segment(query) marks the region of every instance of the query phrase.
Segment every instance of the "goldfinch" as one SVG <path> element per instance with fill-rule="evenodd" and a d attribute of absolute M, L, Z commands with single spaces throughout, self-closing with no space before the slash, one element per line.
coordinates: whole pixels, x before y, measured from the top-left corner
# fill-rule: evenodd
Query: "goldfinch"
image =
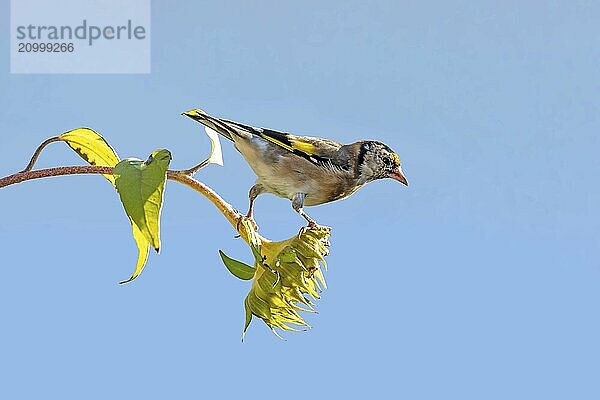
<path fill-rule="evenodd" d="M 377 141 L 361 141 L 345 145 L 322 138 L 295 135 L 264 128 L 258 128 L 232 121 L 211 116 L 201 110 L 195 109 L 182 114 L 212 129 L 233 142 L 236 149 L 240 152 L 257 176 L 257 180 L 249 192 L 249 207 L 247 218 L 253 220 L 253 208 L 255 199 L 261 194 L 269 193 L 291 200 L 293 209 L 307 220 L 309 227 L 319 226 L 304 212 L 303 207 L 323 204 L 348 197 L 370 181 L 386 178 L 391 178 L 408 186 L 408 182 L 403 173 L 399 156 L 386 145 Z"/>

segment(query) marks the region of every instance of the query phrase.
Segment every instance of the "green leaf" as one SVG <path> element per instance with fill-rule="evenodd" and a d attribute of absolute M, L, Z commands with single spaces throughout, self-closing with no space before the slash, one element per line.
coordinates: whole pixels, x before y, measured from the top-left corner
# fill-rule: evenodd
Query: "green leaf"
<path fill-rule="evenodd" d="M 146 161 L 131 158 L 119 162 L 115 167 L 114 174 L 116 178 L 115 184 L 121 200 L 127 214 L 146 240 L 150 243 L 157 252 L 160 250 L 160 215 L 163 201 L 166 176 L 171 159 L 171 154 L 167 149 L 155 150 Z"/>
<path fill-rule="evenodd" d="M 120 160 L 113 148 L 107 143 L 105 139 L 93 130 L 86 128 L 80 128 L 63 133 L 58 137 L 65 142 L 79 155 L 85 160 L 92 165 L 105 166 L 113 167 L 118 164 Z M 103 175 L 114 185 L 116 180 L 113 175 Z"/>
<path fill-rule="evenodd" d="M 242 341 L 244 341 L 245 336 L 252 319 L 252 315 L 253 315 L 249 305 L 248 304 L 248 298 L 247 296 L 244 303 L 245 309 L 245 322 L 242 335 Z"/>
<path fill-rule="evenodd" d="M 158 222 L 162 203 L 166 173 L 171 156 L 167 150 L 161 150 L 153 153 L 148 161 L 144 162 L 130 159 L 122 162 L 126 164 L 136 165 L 140 168 L 139 181 L 136 185 L 135 172 L 132 174 L 126 166 L 122 165 L 119 170 L 125 172 L 126 177 L 117 185 L 118 174 L 116 166 L 120 163 L 120 159 L 114 150 L 102 136 L 89 128 L 80 128 L 64 133 L 58 137 L 70 146 L 75 152 L 92 165 L 107 166 L 115 167 L 115 175 L 104 175 L 118 190 L 132 225 L 132 233 L 138 249 L 138 258 L 135 270 L 129 279 L 119 283 L 127 283 L 135 279 L 142 272 L 148 259 L 150 244 L 156 244 L 155 248 L 158 250 L 160 246 L 159 231 L 159 226 Z M 158 199 L 158 211 L 149 211 L 149 215 L 156 215 L 148 218 L 154 222 L 146 223 L 146 232 L 142 229 L 129 213 L 128 209 L 132 207 L 136 208 L 135 203 L 128 202 L 131 206 L 125 206 L 122 191 L 129 200 L 131 192 L 135 190 L 137 184 L 142 199 L 142 193 L 146 194 L 150 193 L 140 207 L 144 209 L 147 201 L 154 202 Z M 147 172 L 141 173 L 142 164 L 147 166 L 158 159 L 150 170 L 150 181 L 155 182 L 142 191 L 139 185 L 145 185 Z M 163 176 L 161 185 L 159 178 L 156 185 L 155 175 Z M 151 203 L 148 208 L 153 209 Z M 161 173 L 163 166 L 165 172 Z M 133 183 L 129 183 L 133 179 Z"/>
<path fill-rule="evenodd" d="M 256 270 L 252 267 L 244 263 L 231 258 L 226 255 L 219 249 L 219 253 L 223 262 L 229 271 L 235 276 L 240 279 L 245 280 L 249 280 L 253 278 Z"/>

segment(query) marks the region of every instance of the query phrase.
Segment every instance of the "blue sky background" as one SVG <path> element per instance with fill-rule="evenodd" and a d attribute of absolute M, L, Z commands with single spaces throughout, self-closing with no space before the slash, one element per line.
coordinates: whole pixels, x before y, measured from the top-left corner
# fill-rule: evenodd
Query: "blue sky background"
<path fill-rule="evenodd" d="M 600 395 L 600 329 L 599 200 L 600 8 L 595 2 L 397 2 L 153 1 L 151 75 L 9 75 L 8 1 L 0 10 L 5 32 L 0 38 L 0 176 L 23 169 L 34 148 L 45 138 L 84 125 L 102 133 L 122 156 L 146 157 L 154 148 L 167 147 L 174 153 L 173 168 L 187 167 L 204 158 L 210 143 L 199 126 L 179 113 L 198 106 L 216 115 L 258 125 L 349 142 L 364 138 L 383 140 L 400 153 L 411 187 L 391 181 L 374 182 L 347 200 L 306 210 L 318 221 L 334 227 L 326 290 L 310 332 L 286 335 L 287 343 L 275 338 L 260 321 L 254 320 L 244 343 L 240 342 L 248 284 L 232 277 L 221 264 L 216 250 L 249 260 L 249 253 L 209 202 L 180 184 L 168 183 L 162 225 L 163 253 L 152 256 L 142 276 L 130 286 L 116 285 L 133 271 L 136 252 L 129 225 L 115 192 L 101 176 L 64 177 L 26 183 L 0 190 L 2 256 L 0 260 L 0 398 L 233 398 L 330 396 L 423 399 L 597 399 Z M 245 211 L 253 174 L 229 144 L 224 142 L 225 167 L 210 166 L 197 176 Z M 264 195 L 257 202 L 256 214 L 262 233 L 279 240 L 294 234 L 303 223 L 284 200 Z M 40 166 L 80 164 L 78 157 L 59 143 L 43 154 Z"/>

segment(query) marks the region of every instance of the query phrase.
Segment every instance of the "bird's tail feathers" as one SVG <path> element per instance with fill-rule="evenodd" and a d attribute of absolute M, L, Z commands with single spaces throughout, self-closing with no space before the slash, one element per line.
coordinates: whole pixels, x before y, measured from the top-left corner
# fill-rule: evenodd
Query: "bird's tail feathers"
<path fill-rule="evenodd" d="M 202 110 L 198 109 L 193 109 L 182 114 L 214 130 L 229 140 L 234 141 L 233 136 L 240 136 L 240 132 L 239 132 L 233 127 L 229 124 L 218 118 L 211 116 Z"/>

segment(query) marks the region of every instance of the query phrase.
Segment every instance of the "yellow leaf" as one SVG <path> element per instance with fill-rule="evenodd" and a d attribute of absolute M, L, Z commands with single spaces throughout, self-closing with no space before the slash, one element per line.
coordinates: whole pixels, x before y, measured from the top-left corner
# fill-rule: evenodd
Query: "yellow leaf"
<path fill-rule="evenodd" d="M 133 236 L 135 240 L 139 251 L 137 264 L 134 272 L 130 278 L 124 281 L 120 282 L 120 284 L 124 284 L 130 282 L 139 276 L 144 268 L 148 257 L 149 253 L 150 244 L 144 235 L 133 221 L 131 221 L 132 225 L 132 230 Z"/>
<path fill-rule="evenodd" d="M 85 160 L 92 165 L 113 167 L 118 164 L 120 160 L 116 153 L 103 137 L 94 131 L 88 128 L 80 128 L 66 132 L 58 137 L 65 142 L 79 155 Z M 114 186 L 115 178 L 111 175 L 104 175 Z"/>

